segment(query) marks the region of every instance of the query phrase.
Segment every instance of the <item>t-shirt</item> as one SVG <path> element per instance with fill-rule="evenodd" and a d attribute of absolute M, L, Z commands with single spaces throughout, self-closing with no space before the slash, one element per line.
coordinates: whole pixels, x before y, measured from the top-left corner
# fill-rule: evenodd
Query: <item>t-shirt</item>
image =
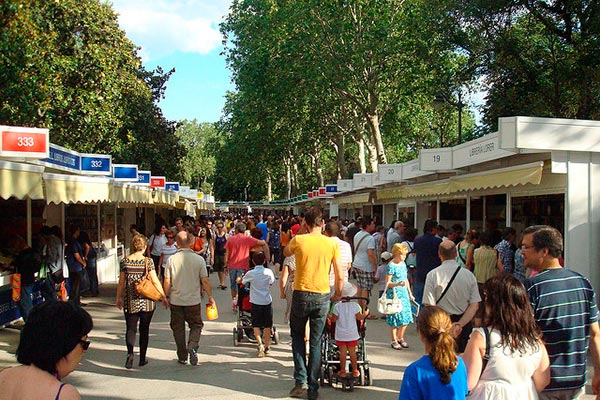
<path fill-rule="evenodd" d="M 351 341 L 360 339 L 356 319 L 356 314 L 362 312 L 357 302 L 349 301 L 347 302 L 340 302 L 336 303 L 332 313 L 338 317 L 335 328 L 335 340 L 344 341 Z"/>
<path fill-rule="evenodd" d="M 427 305 L 437 305 L 451 315 L 459 315 L 465 312 L 469 304 L 477 303 L 481 301 L 476 278 L 471 271 L 459 267 L 455 260 L 446 260 L 438 267 L 428 273 L 425 283 L 422 302 Z M 454 273 L 460 268 L 452 284 L 438 304 L 437 301 L 448 285 Z"/>
<path fill-rule="evenodd" d="M 340 257 L 341 263 L 343 267 L 344 277 L 344 282 L 348 282 L 349 274 L 348 267 L 352 262 L 352 254 L 350 244 L 342 240 L 337 237 L 332 238 L 337 241 L 340 249 Z M 330 286 L 333 287 L 335 283 L 335 273 L 332 267 L 330 271 L 329 282 Z"/>
<path fill-rule="evenodd" d="M 149 239 L 148 242 L 148 246 L 152 246 L 151 255 L 157 257 L 161 256 L 162 246 L 166 245 L 167 240 L 166 236 L 164 234 L 162 235 L 157 236 L 153 234 Z"/>
<path fill-rule="evenodd" d="M 378 280 L 378 287 L 380 291 L 381 291 L 385 290 L 387 273 L 387 265 L 389 264 L 385 263 L 387 264 L 381 264 L 377 269 L 375 276 Z"/>
<path fill-rule="evenodd" d="M 424 282 L 428 273 L 441 264 L 441 262 L 438 255 L 439 245 L 442 241 L 440 238 L 426 232 L 425 234 L 415 239 L 414 243 L 414 247 L 416 254 L 417 271 L 416 280 L 420 282 Z"/>
<path fill-rule="evenodd" d="M 161 253 L 163 257 L 161 268 L 165 268 L 170 257 L 178 251 L 178 247 L 177 249 L 175 242 L 171 245 L 165 245 L 161 247 Z"/>
<path fill-rule="evenodd" d="M 329 278 L 329 273 L 333 259 L 340 260 L 340 253 L 339 246 L 336 240 L 319 234 L 310 234 L 298 235 L 293 238 L 288 246 L 289 250 L 296 255 L 296 271 L 294 283 L 294 290 L 318 293 L 330 293 Z"/>
<path fill-rule="evenodd" d="M 581 388 L 585 384 L 586 362 L 586 355 L 589 344 L 589 325 L 598 321 L 598 312 L 594 291 L 588 279 L 576 272 L 563 268 L 545 269 L 524 282 L 529 295 L 536 322 L 541 329 L 550 360 L 551 382 L 544 390 L 568 390 Z"/>
<path fill-rule="evenodd" d="M 375 250 L 376 246 L 373 237 L 367 232 L 362 230 L 354 236 L 354 258 L 352 266 L 366 272 L 374 272 L 373 267 L 370 260 L 368 250 Z"/>
<path fill-rule="evenodd" d="M 205 260 L 201 256 L 194 253 L 189 249 L 179 249 L 177 253 L 171 256 L 168 261 L 165 270 L 165 278 L 171 279 L 170 299 L 170 303 L 177 306 L 189 306 L 201 304 L 201 291 L 200 278 L 208 277 Z"/>
<path fill-rule="evenodd" d="M 249 253 L 251 248 L 257 245 L 258 241 L 255 237 L 247 236 L 241 233 L 238 233 L 228 239 L 225 245 L 225 248 L 228 252 L 228 268 L 232 270 L 236 269 L 249 270 Z"/>
<path fill-rule="evenodd" d="M 262 233 L 261 241 L 262 240 L 267 240 L 268 230 L 269 232 L 267 224 L 264 222 L 259 222 L 256 226 L 256 227 L 261 229 Z"/>
<path fill-rule="evenodd" d="M 405 370 L 399 396 L 399 400 L 412 400 L 433 399 L 456 400 L 464 400 L 468 392 L 467 377 L 467 373 L 465 365 L 461 358 L 458 358 L 458 363 L 457 368 L 451 375 L 449 384 L 442 384 L 439 372 L 433 365 L 429 356 L 425 355 L 418 360 L 409 365 Z"/>
<path fill-rule="evenodd" d="M 300 224 L 295 224 L 291 226 L 290 230 L 294 236 L 296 235 L 300 228 L 301 227 Z"/>
<path fill-rule="evenodd" d="M 275 280 L 273 272 L 269 269 L 264 268 L 261 264 L 246 273 L 242 279 L 242 284 L 250 283 L 250 301 L 252 304 L 263 305 L 267 305 L 272 303 L 272 297 L 270 291 L 271 286 Z"/>

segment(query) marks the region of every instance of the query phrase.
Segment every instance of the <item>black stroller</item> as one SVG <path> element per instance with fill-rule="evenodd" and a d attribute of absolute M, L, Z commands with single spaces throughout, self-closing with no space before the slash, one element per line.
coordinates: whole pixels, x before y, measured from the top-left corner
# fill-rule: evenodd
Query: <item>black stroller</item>
<path fill-rule="evenodd" d="M 237 347 L 243 339 L 245 335 L 250 343 L 256 343 L 256 339 L 254 333 L 252 325 L 252 314 L 251 316 L 252 306 L 250 302 L 249 289 L 244 285 L 240 283 L 238 286 L 238 303 L 237 320 L 236 325 L 233 329 L 233 344 Z M 273 326 L 271 332 L 271 339 L 273 344 L 279 344 L 279 334 L 275 326 Z"/>

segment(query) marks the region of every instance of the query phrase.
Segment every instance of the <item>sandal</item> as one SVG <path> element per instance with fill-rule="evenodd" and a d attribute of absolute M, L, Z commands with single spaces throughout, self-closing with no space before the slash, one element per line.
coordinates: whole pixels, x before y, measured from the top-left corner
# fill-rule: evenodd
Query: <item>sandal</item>
<path fill-rule="evenodd" d="M 353 370 L 352 372 L 352 376 L 356 378 L 360 376 L 360 371 L 358 370 Z"/>
<path fill-rule="evenodd" d="M 406 349 L 410 347 L 409 346 L 407 342 L 406 342 L 403 338 L 398 341 L 398 342 L 401 347 Z"/>
<path fill-rule="evenodd" d="M 391 342 L 391 347 L 396 350 L 401 350 L 402 348 L 400 344 L 398 342 L 394 341 L 395 342 Z"/>

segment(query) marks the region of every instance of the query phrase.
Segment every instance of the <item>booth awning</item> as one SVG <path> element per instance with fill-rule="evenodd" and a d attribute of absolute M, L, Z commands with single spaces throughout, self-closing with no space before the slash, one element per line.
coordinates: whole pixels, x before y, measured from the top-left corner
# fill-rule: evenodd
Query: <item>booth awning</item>
<path fill-rule="evenodd" d="M 355 204 L 368 203 L 370 197 L 370 193 L 368 191 L 367 193 L 353 194 L 354 195 L 345 196 L 341 196 L 335 199 L 333 203 L 342 204 Z"/>
<path fill-rule="evenodd" d="M 541 181 L 544 162 L 540 162 L 531 163 L 489 171 L 457 176 L 442 180 L 413 185 L 407 185 L 393 189 L 387 189 L 377 193 L 377 199 L 396 199 L 416 197 L 425 197 L 442 195 L 465 191 L 470 191 L 502 187 L 506 187 L 529 184 L 537 185 Z M 339 199 L 339 203 L 344 203 L 346 199 Z"/>
<path fill-rule="evenodd" d="M 112 182 L 110 186 L 109 193 L 110 201 L 122 203 L 135 203 L 152 204 L 152 191 L 150 188 L 142 186 Z"/>
<path fill-rule="evenodd" d="M 182 199 L 180 198 L 176 203 L 176 207 L 179 209 L 185 210 L 186 211 L 186 215 L 194 217 L 196 216 L 196 203 L 191 201 L 187 199 Z"/>
<path fill-rule="evenodd" d="M 92 203 L 110 201 L 109 192 L 109 180 L 105 178 L 45 173 L 43 176 L 46 193 L 46 199 L 47 203 Z"/>
<path fill-rule="evenodd" d="M 178 201 L 179 197 L 178 193 L 164 190 L 160 189 L 156 189 L 153 195 L 153 203 L 155 204 L 162 205 L 170 207 L 176 207 L 176 202 Z"/>
<path fill-rule="evenodd" d="M 0 197 L 7 199 L 13 196 L 19 199 L 23 199 L 27 197 L 34 199 L 44 199 L 43 184 L 42 175 L 43 177 L 43 167 L 4 161 L 0 161 Z"/>

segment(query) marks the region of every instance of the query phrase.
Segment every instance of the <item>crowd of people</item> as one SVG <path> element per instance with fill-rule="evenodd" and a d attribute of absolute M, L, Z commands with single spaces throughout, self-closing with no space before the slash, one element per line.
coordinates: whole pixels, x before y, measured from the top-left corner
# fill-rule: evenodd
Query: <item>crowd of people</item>
<path fill-rule="evenodd" d="M 158 218 L 155 229 L 148 239 L 133 227 L 130 254 L 121 261 L 116 304 L 125 317 L 126 368 L 133 368 L 136 337 L 139 328 L 139 368 L 147 364 L 150 326 L 156 303 L 137 290 L 138 282 L 148 276 L 164 306 L 169 309 L 178 363 L 196 365 L 202 328 L 201 303 L 215 304 L 208 274 L 218 272 L 219 290 L 230 289 L 232 310 L 237 310 L 239 285 L 250 284 L 250 300 L 258 357 L 268 356 L 273 318 L 271 287 L 278 280 L 280 298 L 286 300 L 285 320 L 290 322 L 294 385 L 289 394 L 293 398 L 318 399 L 322 340 L 328 316 L 341 327 L 335 337 L 341 353 L 339 377 L 357 376 L 355 319 L 386 318 L 394 351 L 411 347 L 404 337 L 408 325 L 415 323 L 426 354 L 406 368 L 398 399 L 577 399 L 584 391 L 588 349 L 594 369 L 592 385 L 595 394 L 600 390 L 600 332 L 594 291 L 588 279 L 562 265 L 563 238 L 556 228 L 535 225 L 524 230 L 518 244 L 515 230 L 509 227 L 502 232 L 469 230 L 464 234 L 460 224 L 447 229 L 430 219 L 425 222 L 421 236 L 405 221 L 393 221 L 388 230 L 369 217 L 358 216 L 350 223 L 333 218 L 326 221 L 318 208 L 311 208 L 300 216 L 267 215 L 249 216 L 217 215 L 210 218 L 177 218 L 172 227 Z M 32 282 L 27 275 L 27 264 L 39 263 L 38 254 L 45 260 L 47 301 L 40 306 L 22 305 L 26 322 L 17 359 L 26 366 L 0 372 L 0 381 L 20 373 L 29 380 L 45 371 L 55 378 L 43 380 L 62 398 L 79 398 L 74 388 L 60 384 L 60 378 L 72 371 L 71 360 L 81 356 L 90 344 L 86 339 L 92 324 L 88 314 L 79 308 L 80 277 L 90 266 L 92 243 L 75 225 L 70 227 L 65 246 L 59 232 L 44 228 L 36 246 L 43 250 L 25 252 L 13 263 L 23 275 L 24 294 Z M 81 321 L 71 334 L 73 338 L 51 361 L 25 356 L 32 327 L 28 319 L 42 318 L 56 307 L 56 285 L 67 273 L 70 279 L 70 307 L 60 312 L 75 313 Z M 365 301 L 377 285 L 379 296 L 399 301 L 399 311 L 380 316 L 367 312 Z M 90 295 L 98 295 L 97 279 L 89 284 Z M 415 322 L 413 311 L 416 305 L 422 306 Z M 357 301 L 348 301 L 349 292 L 356 295 Z M 350 370 L 346 372 L 346 353 L 350 359 Z"/>

